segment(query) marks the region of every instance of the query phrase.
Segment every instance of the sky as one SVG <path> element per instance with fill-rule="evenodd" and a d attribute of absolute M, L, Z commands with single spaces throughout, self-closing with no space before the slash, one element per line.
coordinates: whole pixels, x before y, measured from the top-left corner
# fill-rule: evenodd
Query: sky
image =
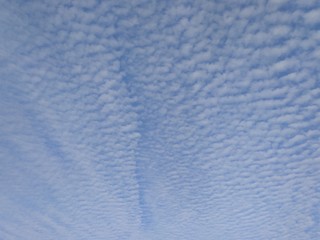
<path fill-rule="evenodd" d="M 173 0 L 53 0 L 0 0 L 0 240 L 105 240 L 257 240 L 320 240 L 320 2 L 316 0 Z"/>

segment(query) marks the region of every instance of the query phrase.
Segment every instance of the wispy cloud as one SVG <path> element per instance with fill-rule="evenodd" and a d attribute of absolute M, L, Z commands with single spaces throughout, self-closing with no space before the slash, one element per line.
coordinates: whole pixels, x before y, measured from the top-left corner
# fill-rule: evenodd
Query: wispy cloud
<path fill-rule="evenodd" d="M 169 1 L 155 2 L 133 1 L 41 1 L 26 3 L 3 1 L 3 7 L 0 11 L 1 46 L 0 131 L 0 187 L 0 231 L 3 239 L 276 239 L 319 239 L 320 124 L 319 51 L 319 23 L 317 16 L 320 6 L 316 1 L 229 1 L 225 2 L 211 1 Z"/>

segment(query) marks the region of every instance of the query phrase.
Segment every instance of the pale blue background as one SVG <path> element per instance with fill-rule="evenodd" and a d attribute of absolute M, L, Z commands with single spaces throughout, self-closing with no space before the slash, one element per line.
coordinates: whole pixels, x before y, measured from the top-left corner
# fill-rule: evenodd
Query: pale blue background
<path fill-rule="evenodd" d="M 114 239 L 173 240 L 320 240 L 320 2 L 316 0 L 278 0 L 260 1 L 228 0 L 158 1 L 150 0 L 70 1 L 49 1 L 0 0 L 0 240 L 48 240 L 52 239 L 85 240 Z"/>

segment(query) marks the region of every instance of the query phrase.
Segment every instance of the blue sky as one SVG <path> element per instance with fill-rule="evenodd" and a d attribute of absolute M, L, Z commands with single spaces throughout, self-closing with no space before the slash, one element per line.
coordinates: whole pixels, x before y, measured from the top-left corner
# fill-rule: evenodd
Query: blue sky
<path fill-rule="evenodd" d="M 0 240 L 48 240 L 52 239 L 87 240 L 113 239 L 166 240 L 257 240 L 320 240 L 320 2 L 315 0 L 268 0 L 254 1 L 234 0 L 158 1 L 132 0 L 108 1 L 88 0 L 0 1 Z"/>

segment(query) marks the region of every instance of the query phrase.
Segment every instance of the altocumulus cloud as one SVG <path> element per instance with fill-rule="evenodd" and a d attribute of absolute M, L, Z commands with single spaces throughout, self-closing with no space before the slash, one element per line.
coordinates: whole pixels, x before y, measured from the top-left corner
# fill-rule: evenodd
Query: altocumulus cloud
<path fill-rule="evenodd" d="M 30 2 L 1 0 L 0 21 L 0 82 L 0 239 L 10 240 L 25 239 L 229 239 L 266 239 L 315 240 L 320 238 L 320 76 L 319 72 L 320 56 L 320 3 L 310 0 L 228 1 L 94 1 L 34 1 Z"/>

